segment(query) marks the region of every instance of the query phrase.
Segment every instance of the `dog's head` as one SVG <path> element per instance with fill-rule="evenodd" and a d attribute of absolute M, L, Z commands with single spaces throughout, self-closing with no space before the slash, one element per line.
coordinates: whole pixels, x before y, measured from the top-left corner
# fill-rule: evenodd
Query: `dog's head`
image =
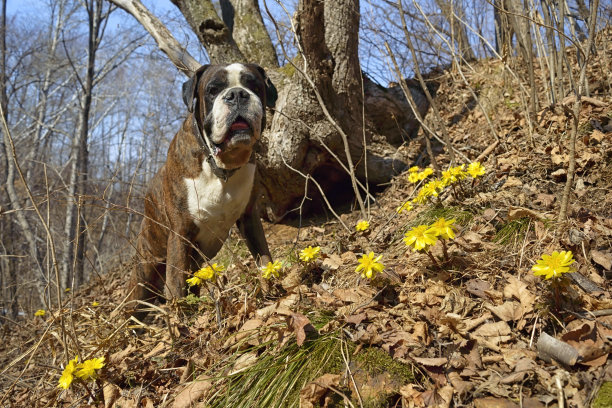
<path fill-rule="evenodd" d="M 268 78 L 263 68 L 254 64 L 234 64 L 229 65 L 205 65 L 198 69 L 190 79 L 183 84 L 183 99 L 189 110 L 193 112 L 211 144 L 213 157 L 218 167 L 225 169 L 239 168 L 248 162 L 255 142 L 259 139 L 265 126 L 265 106 L 273 107 L 278 93 Z"/>

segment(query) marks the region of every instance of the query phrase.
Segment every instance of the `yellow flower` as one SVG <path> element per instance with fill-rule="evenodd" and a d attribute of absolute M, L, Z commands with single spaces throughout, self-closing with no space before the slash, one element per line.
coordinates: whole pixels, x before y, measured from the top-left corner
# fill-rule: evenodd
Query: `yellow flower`
<path fill-rule="evenodd" d="M 433 173 L 433 169 L 431 168 L 425 168 L 422 172 L 418 173 L 418 178 L 419 180 L 423 180 Z"/>
<path fill-rule="evenodd" d="M 467 172 L 471 177 L 476 178 L 477 178 L 485 174 L 486 171 L 484 166 L 479 163 L 481 162 L 473 162 L 468 165 Z"/>
<path fill-rule="evenodd" d="M 368 221 L 364 220 L 360 220 L 356 225 L 355 229 L 358 231 L 365 231 L 369 229 L 370 225 Z"/>
<path fill-rule="evenodd" d="M 410 172 L 410 173 L 408 176 L 408 180 L 409 182 L 414 184 L 420 181 L 419 174 L 421 173 L 414 172 Z"/>
<path fill-rule="evenodd" d="M 302 261 L 306 262 L 310 262 L 318 258 L 319 256 L 320 251 L 320 247 L 318 246 L 314 247 L 310 246 L 308 246 L 301 251 L 299 256 Z"/>
<path fill-rule="evenodd" d="M 443 190 L 444 186 L 441 180 L 435 180 L 431 181 L 426 184 L 422 187 L 423 193 L 427 196 L 438 196 L 438 193 Z"/>
<path fill-rule="evenodd" d="M 423 204 L 427 202 L 429 196 L 427 194 L 430 192 L 423 190 L 425 189 L 421 189 L 417 195 L 412 201 L 413 203 L 418 204 Z"/>
<path fill-rule="evenodd" d="M 38 310 L 34 313 L 34 316 L 38 316 L 43 317 L 45 316 L 46 312 L 45 310 L 40 309 Z"/>
<path fill-rule="evenodd" d="M 449 169 L 453 175 L 459 179 L 462 179 L 466 177 L 467 175 L 465 172 L 465 164 L 462 164 L 460 165 Z"/>
<path fill-rule="evenodd" d="M 378 262 L 382 257 L 382 254 L 375 258 L 375 254 L 373 252 L 369 252 L 368 256 L 364 254 L 359 260 L 359 264 L 356 269 L 356 273 L 361 271 L 361 277 L 364 278 L 373 279 L 377 273 L 379 273 L 383 271 L 385 267 L 382 263 Z"/>
<path fill-rule="evenodd" d="M 550 255 L 544 254 L 531 269 L 534 273 L 535 276 L 544 276 L 544 279 L 548 280 L 552 278 L 558 278 L 564 273 L 570 273 L 575 271 L 570 266 L 574 261 L 572 251 L 555 251 Z"/>
<path fill-rule="evenodd" d="M 447 221 L 443 218 L 440 218 L 434 223 L 429 227 L 428 232 L 432 232 L 436 235 L 444 239 L 455 239 L 455 233 L 452 225 L 456 220 L 454 219 Z"/>
<path fill-rule="evenodd" d="M 260 268 L 262 272 L 262 277 L 265 279 L 270 279 L 272 275 L 273 276 L 277 278 L 279 277 L 280 273 L 279 273 L 282 268 L 282 263 L 279 261 L 275 261 L 274 263 L 270 262 L 265 266 L 263 266 Z"/>
<path fill-rule="evenodd" d="M 71 291 L 71 288 L 66 288 L 65 291 L 66 293 Z"/>
<path fill-rule="evenodd" d="M 404 243 L 408 246 L 412 246 L 414 251 L 419 251 L 427 248 L 437 242 L 437 237 L 435 233 L 429 229 L 429 225 L 420 225 L 405 233 Z"/>
<path fill-rule="evenodd" d="M 77 366 L 78 370 L 75 375 L 83 380 L 96 379 L 97 375 L 97 370 L 99 370 L 105 366 L 104 359 L 106 358 L 103 357 L 99 358 L 95 358 L 87 360 Z"/>
<path fill-rule="evenodd" d="M 92 304 L 93 307 L 95 307 L 99 306 L 99 302 L 95 301 L 93 301 Z"/>
<path fill-rule="evenodd" d="M 73 360 L 70 361 L 63 371 L 61 376 L 58 382 L 58 387 L 60 388 L 67 389 L 71 384 L 74 378 L 74 373 L 77 369 L 78 357 L 77 355 Z"/>
<path fill-rule="evenodd" d="M 194 276 L 191 278 L 186 279 L 186 281 L 190 287 L 191 286 L 201 285 L 202 281 L 199 277 L 195 276 Z"/>
<path fill-rule="evenodd" d="M 413 208 L 413 207 L 410 202 L 411 201 L 407 201 L 404 203 L 399 207 L 396 210 L 397 213 L 400 214 L 404 211 L 406 211 L 407 212 L 412 210 Z"/>
<path fill-rule="evenodd" d="M 419 172 L 419 168 L 418 166 L 414 166 L 408 169 L 409 173 L 414 173 Z"/>
<path fill-rule="evenodd" d="M 214 281 L 220 272 L 224 271 L 225 268 L 221 265 L 216 264 L 218 263 L 214 263 L 211 265 L 207 265 L 195 272 L 193 277 L 186 280 L 189 286 L 201 285 L 203 281 L 207 280 Z"/>

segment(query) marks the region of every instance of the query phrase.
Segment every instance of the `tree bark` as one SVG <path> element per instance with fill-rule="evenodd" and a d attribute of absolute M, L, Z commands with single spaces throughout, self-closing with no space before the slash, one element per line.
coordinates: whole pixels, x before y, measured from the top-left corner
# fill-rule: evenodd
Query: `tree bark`
<path fill-rule="evenodd" d="M 220 0 L 223 21 L 228 28 L 238 47 L 247 58 L 249 62 L 256 63 L 266 68 L 278 68 L 278 58 L 275 49 L 268 32 L 264 24 L 261 14 L 258 0 Z"/>
<path fill-rule="evenodd" d="M 71 157 L 71 169 L 67 195 L 67 203 L 65 223 L 66 244 L 62 266 L 62 288 L 70 288 L 74 279 L 74 286 L 78 287 L 85 279 L 84 273 L 85 223 L 78 220 L 80 213 L 80 198 L 85 194 L 88 175 L 89 153 L 88 147 L 89 123 L 94 83 L 96 56 L 102 33 L 102 24 L 110 12 L 103 10 L 103 0 L 88 0 L 86 5 L 88 18 L 88 37 L 87 60 L 84 78 L 80 81 L 81 91 L 79 116 L 77 129 L 73 138 Z"/>
<path fill-rule="evenodd" d="M 225 63 L 240 62 L 244 63 L 249 62 L 245 57 L 234 40 L 229 29 L 218 15 L 213 5 L 211 0 L 171 0 L 179 9 L 184 16 L 201 43 L 206 48 L 211 63 L 215 64 L 220 63 Z"/>

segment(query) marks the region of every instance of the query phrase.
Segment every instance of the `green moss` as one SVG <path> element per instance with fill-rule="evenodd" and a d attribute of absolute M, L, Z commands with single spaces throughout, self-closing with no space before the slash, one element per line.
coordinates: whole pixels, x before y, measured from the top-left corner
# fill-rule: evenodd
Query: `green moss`
<path fill-rule="evenodd" d="M 279 69 L 278 71 L 285 76 L 289 78 L 291 78 L 295 75 L 296 71 L 295 67 L 291 63 L 287 63 L 287 64 L 280 68 Z"/>
<path fill-rule="evenodd" d="M 605 408 L 612 407 L 612 382 L 604 382 L 600 388 L 594 401 L 591 407 L 594 408 Z"/>
<path fill-rule="evenodd" d="M 395 360 L 385 351 L 379 348 L 371 347 L 363 350 L 356 355 L 355 359 L 364 370 L 369 374 L 373 376 L 381 374 L 385 372 L 389 373 L 392 379 L 402 384 L 414 381 L 412 369 L 410 366 Z"/>

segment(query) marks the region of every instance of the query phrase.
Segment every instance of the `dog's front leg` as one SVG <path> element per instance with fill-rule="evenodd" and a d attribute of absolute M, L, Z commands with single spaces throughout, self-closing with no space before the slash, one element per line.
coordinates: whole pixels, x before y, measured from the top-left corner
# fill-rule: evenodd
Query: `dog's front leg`
<path fill-rule="evenodd" d="M 270 262 L 271 262 L 271 256 L 265 236 L 258 210 L 256 204 L 253 199 L 252 199 L 242 216 L 237 220 L 237 225 L 242 235 L 245 239 L 248 248 L 255 259 L 258 266 L 263 266 Z"/>
<path fill-rule="evenodd" d="M 189 256 L 191 249 L 191 245 L 188 239 L 183 235 L 176 232 L 171 232 L 168 238 L 165 289 L 165 296 L 168 301 L 181 298 L 185 296 L 186 279 L 188 278 L 187 271 L 189 264 Z"/>

